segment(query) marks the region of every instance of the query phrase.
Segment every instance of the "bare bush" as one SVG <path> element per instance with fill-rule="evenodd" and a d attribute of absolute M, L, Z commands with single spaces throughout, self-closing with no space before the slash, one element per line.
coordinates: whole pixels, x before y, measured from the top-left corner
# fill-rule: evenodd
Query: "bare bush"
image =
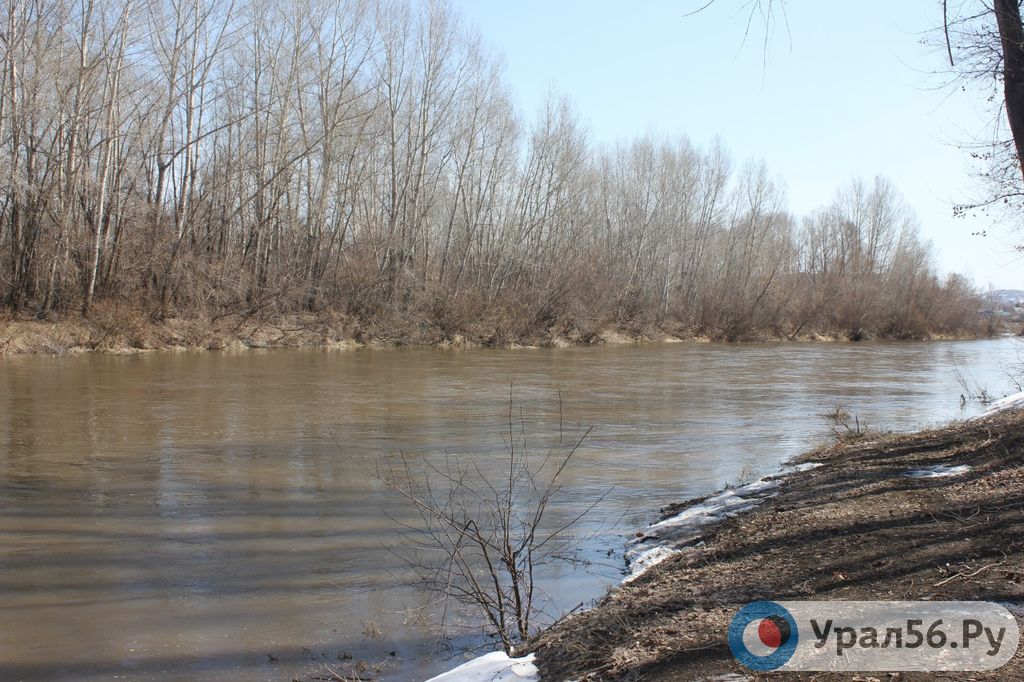
<path fill-rule="evenodd" d="M 989 391 L 987 387 L 983 386 L 969 371 L 955 352 L 951 348 L 946 355 L 953 372 L 953 376 L 961 388 L 960 403 L 962 407 L 969 401 L 974 401 L 986 406 L 997 399 Z"/>
<path fill-rule="evenodd" d="M 851 416 L 848 405 L 842 403 L 836 402 L 832 408 L 819 414 L 819 415 L 832 425 L 837 426 L 848 422 Z"/>
<path fill-rule="evenodd" d="M 819 414 L 830 426 L 834 436 L 840 441 L 849 441 L 861 439 L 866 436 L 869 430 L 867 423 L 862 423 L 858 415 L 850 412 L 849 406 L 843 403 L 836 402 L 833 407 Z"/>
<path fill-rule="evenodd" d="M 420 522 L 416 526 L 401 522 L 406 549 L 398 554 L 415 571 L 421 584 L 443 598 L 446 617 L 451 603 L 474 613 L 485 625 L 485 630 L 499 640 L 506 653 L 531 634 L 535 620 L 547 599 L 537 581 L 535 572 L 546 564 L 571 562 L 571 550 L 581 541 L 573 529 L 603 501 L 604 495 L 592 500 L 585 508 L 549 526 L 549 511 L 558 504 L 564 475 L 591 429 L 576 429 L 570 437 L 562 432 L 542 455 L 532 454 L 522 413 L 515 419 L 510 396 L 504 474 L 498 479 L 484 472 L 473 458 L 464 459 L 448 455 L 440 466 L 426 461 L 426 473 L 419 473 L 407 457 L 376 463 L 375 476 L 411 504 Z"/>

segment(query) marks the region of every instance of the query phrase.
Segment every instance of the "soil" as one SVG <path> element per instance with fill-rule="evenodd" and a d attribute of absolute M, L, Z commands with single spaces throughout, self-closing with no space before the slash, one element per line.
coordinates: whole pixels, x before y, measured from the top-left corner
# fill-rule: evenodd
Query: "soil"
<path fill-rule="evenodd" d="M 441 330 L 413 319 L 384 325 L 369 326 L 345 315 L 327 312 L 283 315 L 267 318 L 227 315 L 211 318 L 190 318 L 176 317 L 154 320 L 131 308 L 97 305 L 88 318 L 77 316 L 48 320 L 16 317 L 0 313 L 0 356 L 26 354 L 66 355 L 85 352 L 132 353 L 160 350 L 237 350 L 293 347 L 346 348 L 411 346 L 456 349 L 487 347 L 523 348 L 536 347 L 567 347 L 579 345 L 688 342 L 701 343 L 722 339 L 676 325 L 635 324 L 598 326 L 587 332 L 570 323 L 513 334 L 499 333 L 489 327 L 461 331 Z M 849 340 L 847 334 L 837 331 L 832 333 L 809 332 L 794 336 L 763 334 L 731 340 L 753 342 L 782 341 L 809 341 L 828 342 Z M 931 335 L 929 339 L 978 338 L 976 334 L 959 337 Z"/>
<path fill-rule="evenodd" d="M 803 456 L 802 461 L 824 462 L 823 466 L 787 476 L 778 494 L 754 510 L 707 530 L 701 543 L 655 566 L 634 581 L 612 591 L 592 609 L 568 616 L 526 644 L 525 649 L 536 653 L 543 680 L 617 680 L 766 679 L 867 680 L 979 679 L 1024 680 L 1024 646 L 1004 668 L 988 673 L 823 674 L 752 673 L 733 659 L 726 641 L 727 624 L 741 606 L 755 600 L 979 600 L 1009 602 L 1020 622 L 1024 603 L 1024 410 L 910 434 L 852 437 Z M 930 479 L 905 477 L 909 469 L 962 463 L 973 468 L 963 476 Z"/>

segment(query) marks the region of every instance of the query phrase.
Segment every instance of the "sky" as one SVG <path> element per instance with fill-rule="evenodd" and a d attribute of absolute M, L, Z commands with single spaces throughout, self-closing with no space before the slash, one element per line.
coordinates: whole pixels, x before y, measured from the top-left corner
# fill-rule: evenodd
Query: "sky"
<path fill-rule="evenodd" d="M 920 219 L 922 237 L 933 242 L 938 270 L 966 274 L 981 288 L 1024 288 L 1024 260 L 1013 252 L 1012 243 L 1024 240 L 1024 233 L 984 215 L 953 218 L 952 206 L 980 196 L 979 182 L 961 145 L 992 138 L 994 116 L 999 115 L 984 101 L 989 91 L 946 87 L 944 52 L 921 42 L 939 37 L 929 31 L 942 24 L 940 0 L 861 0 L 855 3 L 788 0 L 786 21 L 780 19 L 766 46 L 764 25 L 756 18 L 745 40 L 746 0 L 718 0 L 706 9 L 688 17 L 707 0 L 625 2 L 600 0 L 451 0 L 494 50 L 504 56 L 508 79 L 521 111 L 530 118 L 550 93 L 568 96 L 595 143 L 609 143 L 643 134 L 685 135 L 701 146 L 720 138 L 736 160 L 761 159 L 785 187 L 790 210 L 800 217 L 831 201 L 837 191 L 857 176 L 869 180 L 880 173 L 893 181 Z"/>

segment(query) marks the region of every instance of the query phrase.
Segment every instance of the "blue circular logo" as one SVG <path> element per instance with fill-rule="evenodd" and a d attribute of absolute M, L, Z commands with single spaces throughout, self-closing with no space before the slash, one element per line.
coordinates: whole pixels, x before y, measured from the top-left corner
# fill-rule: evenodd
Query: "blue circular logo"
<path fill-rule="evenodd" d="M 798 630 L 796 622 L 788 610 L 775 602 L 761 601 L 748 604 L 738 611 L 730 623 L 728 637 L 730 649 L 738 661 L 750 669 L 761 672 L 774 670 L 785 664 L 792 656 L 798 644 Z"/>

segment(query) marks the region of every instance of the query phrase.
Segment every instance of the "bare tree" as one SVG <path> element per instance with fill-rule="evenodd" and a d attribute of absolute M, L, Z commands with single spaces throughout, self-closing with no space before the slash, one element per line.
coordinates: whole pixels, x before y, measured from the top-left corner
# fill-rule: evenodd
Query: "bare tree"
<path fill-rule="evenodd" d="M 109 317 L 112 309 L 160 320 L 179 316 L 207 322 L 315 316 L 374 335 L 416 342 L 444 341 L 465 332 L 486 343 L 537 342 L 558 334 L 594 340 L 606 325 L 733 338 L 850 333 L 852 315 L 868 335 L 967 332 L 977 320 L 963 314 L 970 294 L 961 283 L 936 278 L 925 246 L 905 236 L 887 193 L 865 185 L 811 217 L 801 249 L 782 192 L 759 164 L 736 164 L 720 141 L 703 148 L 686 140 L 644 136 L 602 148 L 592 143 L 571 104 L 554 94 L 528 119 L 515 110 L 499 57 L 443 1 L 414 4 L 408 0 L 77 0 L 2 0 L 0 8 L 0 295 L 6 308 L 20 315 Z M 992 14 L 978 18 L 950 17 L 953 44 L 966 46 L 965 31 L 988 26 L 958 62 L 992 74 Z M 1018 159 L 1012 144 L 1000 148 L 1015 178 Z M 840 302 L 849 315 L 828 314 Z"/>

